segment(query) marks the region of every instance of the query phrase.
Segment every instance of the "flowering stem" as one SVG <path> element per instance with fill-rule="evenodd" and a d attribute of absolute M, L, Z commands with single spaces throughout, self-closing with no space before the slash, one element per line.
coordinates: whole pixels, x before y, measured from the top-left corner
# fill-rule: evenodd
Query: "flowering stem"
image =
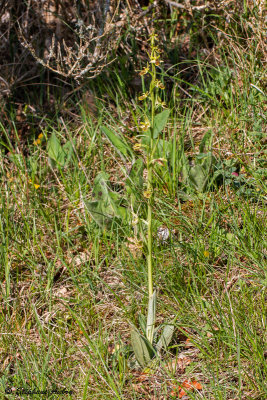
<path fill-rule="evenodd" d="M 152 182 L 153 174 L 153 165 L 152 160 L 153 156 L 154 130 L 155 104 L 155 95 L 154 91 L 156 75 L 156 68 L 154 63 L 152 63 L 152 78 L 150 84 L 151 113 L 151 133 L 149 151 L 147 157 L 147 167 L 148 173 L 147 190 L 151 194 L 148 200 L 147 221 L 148 226 L 147 243 L 148 248 L 147 261 L 148 277 L 148 281 L 149 297 L 153 296 L 153 272 L 152 249 L 152 215 L 153 193 L 153 186 Z M 154 38 L 152 35 L 151 46 L 151 60 L 154 55 Z"/>
<path fill-rule="evenodd" d="M 147 205 L 147 264 L 148 286 L 149 301 L 148 305 L 147 328 L 147 332 L 146 334 L 147 338 L 151 344 L 153 343 L 156 312 L 156 294 L 153 293 L 153 260 L 152 256 L 153 234 L 152 226 L 153 218 L 153 213 L 152 211 L 154 199 L 153 186 L 153 180 L 154 164 L 153 160 L 158 141 L 159 139 L 155 138 L 155 112 L 156 108 L 159 104 L 158 97 L 158 88 L 164 89 L 164 84 L 157 79 L 157 73 L 156 68 L 160 63 L 159 55 L 160 51 L 158 47 L 155 44 L 155 40 L 157 36 L 154 32 L 150 35 L 151 47 L 151 51 L 149 55 L 151 68 L 148 64 L 140 73 L 141 76 L 149 73 L 151 76 L 150 89 L 139 97 L 140 102 L 148 97 L 151 105 L 150 118 L 145 115 L 146 122 L 141 122 L 140 125 L 141 129 L 150 135 L 149 142 L 147 149 L 146 165 L 147 167 L 147 189 L 144 193 L 144 197 L 148 198 Z M 160 105 L 164 108 L 164 103 L 160 101 Z"/>

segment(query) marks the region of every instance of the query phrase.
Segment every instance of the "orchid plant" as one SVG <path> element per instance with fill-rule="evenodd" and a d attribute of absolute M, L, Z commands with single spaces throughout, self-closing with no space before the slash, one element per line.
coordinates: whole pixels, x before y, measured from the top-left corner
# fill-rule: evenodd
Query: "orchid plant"
<path fill-rule="evenodd" d="M 139 124 L 139 133 L 137 143 L 132 147 L 123 136 L 105 126 L 101 126 L 101 130 L 114 147 L 124 162 L 130 160 L 132 165 L 131 172 L 127 174 L 125 186 L 129 201 L 129 208 L 124 208 L 118 193 L 112 191 L 108 184 L 108 175 L 102 171 L 96 178 L 93 193 L 94 200 L 86 203 L 87 208 L 97 223 L 102 227 L 117 218 L 131 223 L 135 226 L 139 224 L 146 251 L 148 288 L 148 300 L 147 319 L 142 314 L 139 318 L 140 331 L 134 327 L 131 334 L 132 346 L 138 363 L 143 367 L 147 366 L 163 347 L 168 345 L 172 337 L 174 326 L 166 324 L 159 339 L 155 344 L 156 298 L 156 291 L 153 284 L 153 228 L 155 220 L 153 212 L 155 181 L 154 176 L 156 165 L 166 162 L 159 154 L 160 134 L 164 129 L 169 118 L 170 110 L 166 108 L 166 104 L 162 101 L 159 92 L 165 89 L 164 83 L 157 76 L 157 68 L 161 62 L 160 57 L 161 51 L 157 45 L 157 35 L 153 32 L 149 37 L 150 44 L 149 61 L 144 69 L 140 72 L 140 76 L 150 75 L 150 88 L 139 96 L 139 101 L 143 102 L 142 113 L 142 119 Z M 139 203 L 140 193 L 146 206 L 145 217 L 139 217 L 140 210 Z M 147 174 L 143 174 L 146 167 Z"/>

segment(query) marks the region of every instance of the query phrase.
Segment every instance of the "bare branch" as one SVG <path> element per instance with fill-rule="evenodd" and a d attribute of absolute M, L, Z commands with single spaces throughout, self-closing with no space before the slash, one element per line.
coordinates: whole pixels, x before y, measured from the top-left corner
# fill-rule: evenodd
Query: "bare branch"
<path fill-rule="evenodd" d="M 165 0 L 165 2 L 173 7 L 180 9 L 189 10 L 199 10 L 197 11 L 203 10 L 207 8 L 211 9 L 212 8 L 209 3 L 204 5 L 198 6 L 189 6 L 184 4 L 178 3 L 174 1 L 170 0 Z"/>

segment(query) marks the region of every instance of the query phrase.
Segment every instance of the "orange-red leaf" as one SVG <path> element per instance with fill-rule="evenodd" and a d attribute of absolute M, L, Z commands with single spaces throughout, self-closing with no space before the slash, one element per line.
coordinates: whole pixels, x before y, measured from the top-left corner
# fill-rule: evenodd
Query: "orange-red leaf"
<path fill-rule="evenodd" d="M 190 381 L 186 380 L 182 383 L 182 386 L 185 388 L 192 388 L 192 385 Z"/>
<path fill-rule="evenodd" d="M 202 386 L 199 382 L 195 381 L 193 381 L 192 384 L 194 388 L 198 390 L 202 390 Z"/>
<path fill-rule="evenodd" d="M 186 393 L 182 388 L 179 392 L 179 399 L 181 399 L 184 395 L 185 397 Z"/>

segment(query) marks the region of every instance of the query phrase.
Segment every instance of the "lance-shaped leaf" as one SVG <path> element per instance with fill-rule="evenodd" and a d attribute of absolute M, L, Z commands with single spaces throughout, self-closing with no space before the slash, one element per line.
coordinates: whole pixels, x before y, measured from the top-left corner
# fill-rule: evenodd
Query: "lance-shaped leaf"
<path fill-rule="evenodd" d="M 139 314 L 138 319 L 140 328 L 144 336 L 145 334 L 146 336 L 146 318 L 143 314 Z"/>
<path fill-rule="evenodd" d="M 124 160 L 128 158 L 134 159 L 134 154 L 131 148 L 126 142 L 126 141 L 122 139 L 119 135 L 110 129 L 105 126 L 101 126 L 100 128 L 101 130 L 105 135 L 114 147 L 115 149 L 118 153 Z"/>
<path fill-rule="evenodd" d="M 166 325 L 164 328 L 162 333 L 160 337 L 156 346 L 157 351 L 159 352 L 162 348 L 167 349 L 167 348 L 171 341 L 174 331 L 174 325 Z"/>
<path fill-rule="evenodd" d="M 131 332 L 131 341 L 133 349 L 136 359 L 142 368 L 148 365 L 151 361 L 154 356 L 155 356 L 156 352 L 155 350 L 149 341 L 135 329 L 134 328 Z"/>
<path fill-rule="evenodd" d="M 156 289 L 151 297 L 150 295 L 148 306 L 147 322 L 146 333 L 147 338 L 151 344 L 152 342 L 153 344 L 154 332 L 155 327 L 156 311 Z"/>

